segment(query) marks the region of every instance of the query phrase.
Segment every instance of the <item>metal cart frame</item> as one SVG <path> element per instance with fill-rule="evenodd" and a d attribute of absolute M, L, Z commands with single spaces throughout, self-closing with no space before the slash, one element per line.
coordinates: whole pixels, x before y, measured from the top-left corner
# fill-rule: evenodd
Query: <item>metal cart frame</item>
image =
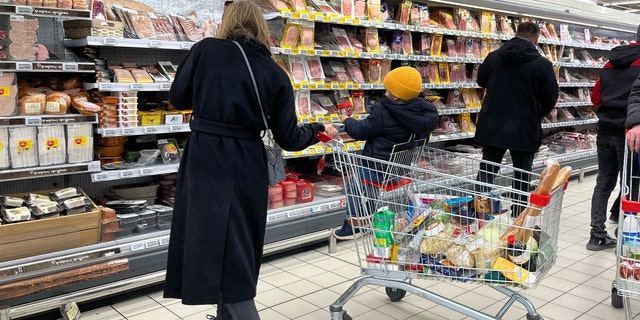
<path fill-rule="evenodd" d="M 369 285 L 384 286 L 391 301 L 399 301 L 409 292 L 477 319 L 500 319 L 515 302 L 521 303 L 527 310 L 526 319 L 543 319 L 527 298 L 509 287 L 534 288 L 548 272 L 555 262 L 559 229 L 559 219 L 566 182 L 563 187 L 546 194 L 531 194 L 527 191 L 515 189 L 515 185 L 529 185 L 529 181 L 515 181 L 512 177 L 518 170 L 506 165 L 492 163 L 476 158 L 429 147 L 423 142 L 409 148 L 394 149 L 390 161 L 378 160 L 347 151 L 344 145 L 327 137 L 320 139 L 331 146 L 334 161 L 342 173 L 347 197 L 354 200 L 356 216 L 349 221 L 362 230 L 364 236 L 354 238 L 358 260 L 363 277 L 351 285 L 330 307 L 331 320 L 351 319 L 342 306 L 363 287 Z M 420 287 L 412 283 L 414 279 L 426 279 L 486 283 L 509 298 L 496 315 L 490 315 Z M 428 241 L 436 241 L 447 250 L 468 248 L 473 240 L 487 236 L 478 236 L 483 227 L 489 229 L 491 224 L 502 236 L 480 241 L 490 256 L 472 265 L 463 266 L 441 264 L 440 257 L 454 261 L 454 254 L 448 251 L 448 255 L 425 253 L 437 247 Z M 510 270 L 497 267 L 493 262 L 503 258 L 507 249 L 502 238 L 508 233 L 529 240 L 534 232 L 545 235 L 545 241 L 538 240 L 536 249 L 522 249 L 530 258 L 530 271 L 517 264 L 518 276 Z M 481 215 L 477 205 L 473 215 L 454 210 L 451 204 L 447 210 L 432 208 L 441 204 L 454 203 L 466 196 L 473 196 L 475 201 L 491 201 L 491 213 Z M 405 222 L 395 225 L 389 230 L 380 227 L 383 213 Z M 531 216 L 524 225 L 512 226 L 511 209 L 521 211 L 525 218 Z M 461 231 L 456 239 L 438 237 L 450 228 Z M 478 172 L 493 175 L 492 183 L 478 181 Z M 522 171 L 534 184 L 542 178 L 540 174 Z M 421 205 L 425 198 L 417 198 L 419 194 L 437 198 L 428 206 Z M 386 236 L 393 237 L 392 249 L 380 239 Z M 439 232 L 432 233 L 430 227 L 429 223 L 437 223 Z M 461 240 L 460 233 L 467 237 L 464 243 L 454 243 Z M 482 257 L 477 246 L 472 252 L 477 256 Z M 410 247 L 420 242 L 420 250 Z M 534 259 L 538 268 L 532 268 Z M 494 199 L 488 199 L 488 191 Z M 377 175 L 378 179 L 367 179 Z M 496 197 L 500 203 L 495 205 Z"/>

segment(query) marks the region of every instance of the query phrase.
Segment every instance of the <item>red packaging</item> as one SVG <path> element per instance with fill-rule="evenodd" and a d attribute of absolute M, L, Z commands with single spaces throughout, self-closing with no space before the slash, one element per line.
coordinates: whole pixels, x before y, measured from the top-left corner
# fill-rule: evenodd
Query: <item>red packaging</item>
<path fill-rule="evenodd" d="M 314 199 L 314 191 L 313 184 L 307 180 L 301 179 L 297 181 L 297 198 L 300 203 L 305 203 L 312 202 Z"/>

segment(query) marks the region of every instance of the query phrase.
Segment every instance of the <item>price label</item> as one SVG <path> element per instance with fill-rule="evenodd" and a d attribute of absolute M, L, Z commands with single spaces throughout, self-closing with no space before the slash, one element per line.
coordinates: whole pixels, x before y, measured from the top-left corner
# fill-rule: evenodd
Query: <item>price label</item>
<path fill-rule="evenodd" d="M 102 91 L 108 91 L 113 90 L 113 84 L 111 83 L 99 83 L 98 86 L 99 90 Z"/>
<path fill-rule="evenodd" d="M 62 70 L 65 71 L 78 71 L 78 65 L 75 63 L 63 63 L 62 66 Z"/>
<path fill-rule="evenodd" d="M 161 83 L 159 87 L 160 87 L 160 91 L 161 90 L 167 91 L 170 90 L 171 86 L 171 83 Z"/>
<path fill-rule="evenodd" d="M 174 125 L 170 126 L 170 131 L 173 132 L 180 132 L 184 131 L 183 126 L 179 125 Z"/>
<path fill-rule="evenodd" d="M 162 41 L 158 40 L 150 40 L 148 44 L 149 47 L 152 48 L 158 48 L 162 47 Z"/>
<path fill-rule="evenodd" d="M 18 62 L 16 64 L 16 70 L 19 71 L 29 71 L 33 69 L 33 65 L 32 63 Z"/>
<path fill-rule="evenodd" d="M 145 243 L 135 243 L 131 245 L 131 251 L 137 251 L 145 249 Z"/>
<path fill-rule="evenodd" d="M 298 53 L 302 55 L 308 55 L 309 51 L 306 49 L 298 49 Z"/>
<path fill-rule="evenodd" d="M 292 52 L 292 48 L 281 48 L 282 53 L 285 54 L 291 54 Z"/>
<path fill-rule="evenodd" d="M 42 119 L 38 117 L 29 117 L 25 118 L 25 124 L 28 125 L 38 125 L 42 124 Z"/>
<path fill-rule="evenodd" d="M 355 52 L 351 51 L 346 51 L 345 53 L 346 57 L 353 57 L 355 56 Z"/>
<path fill-rule="evenodd" d="M 159 239 L 160 245 L 165 246 L 169 244 L 170 240 L 170 238 L 168 237 L 164 237 Z"/>
<path fill-rule="evenodd" d="M 98 173 L 100 174 L 96 174 L 92 177 L 95 178 L 92 180 L 96 181 L 100 181 L 105 180 L 108 178 L 108 174 L 106 173 Z"/>
<path fill-rule="evenodd" d="M 195 43 L 191 42 L 181 42 L 180 47 L 183 49 L 190 49 L 193 45 Z"/>
<path fill-rule="evenodd" d="M 104 38 L 103 39 L 103 45 L 117 45 L 117 40 L 116 38 L 106 37 Z"/>
<path fill-rule="evenodd" d="M 134 128 L 124 128 L 123 131 L 123 135 L 135 135 L 136 131 Z"/>
<path fill-rule="evenodd" d="M 102 136 L 115 136 L 117 133 L 116 129 L 104 129 L 102 132 Z"/>
<path fill-rule="evenodd" d="M 277 220 L 277 219 L 276 215 L 272 214 L 271 214 L 267 216 L 267 222 L 273 222 Z"/>
<path fill-rule="evenodd" d="M 157 133 L 157 127 L 147 127 L 144 129 L 145 133 Z"/>
<path fill-rule="evenodd" d="M 300 13 L 300 19 L 307 20 L 309 20 L 309 13 Z"/>
<path fill-rule="evenodd" d="M 143 176 L 147 176 L 152 175 L 154 174 L 154 170 L 151 168 L 144 168 L 140 170 L 140 174 Z"/>
<path fill-rule="evenodd" d="M 148 248 L 158 247 L 160 244 L 158 239 L 153 239 L 145 242 L 145 246 L 148 250 Z"/>
<path fill-rule="evenodd" d="M 134 83 L 130 84 L 130 89 L 136 91 L 138 91 L 144 89 L 144 85 L 141 83 Z"/>
<path fill-rule="evenodd" d="M 134 176 L 134 171 L 132 170 L 125 170 L 120 172 L 120 176 L 123 178 L 131 177 Z"/>

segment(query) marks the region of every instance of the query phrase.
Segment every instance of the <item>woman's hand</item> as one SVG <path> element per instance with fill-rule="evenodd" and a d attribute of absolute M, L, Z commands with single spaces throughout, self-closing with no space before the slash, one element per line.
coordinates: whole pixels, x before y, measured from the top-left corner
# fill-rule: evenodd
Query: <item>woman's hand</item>
<path fill-rule="evenodd" d="M 638 152 L 640 151 L 640 125 L 637 125 L 627 131 L 627 141 L 629 148 Z"/>
<path fill-rule="evenodd" d="M 323 131 L 334 139 L 338 137 L 338 131 L 334 126 L 333 124 L 325 124 L 324 127 L 325 127 L 325 131 Z"/>

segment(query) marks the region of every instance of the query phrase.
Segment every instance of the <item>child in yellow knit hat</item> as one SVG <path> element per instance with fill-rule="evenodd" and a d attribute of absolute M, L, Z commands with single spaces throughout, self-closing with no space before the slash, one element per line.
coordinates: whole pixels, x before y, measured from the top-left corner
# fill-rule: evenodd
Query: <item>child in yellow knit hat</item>
<path fill-rule="evenodd" d="M 370 107 L 368 116 L 362 120 L 357 120 L 341 114 L 341 119 L 345 126 L 346 133 L 356 140 L 365 140 L 362 155 L 380 160 L 389 161 L 394 145 L 428 137 L 437 126 L 438 120 L 438 114 L 435 106 L 421 95 L 422 89 L 422 78 L 415 68 L 404 66 L 392 70 L 385 76 L 383 83 L 386 91 L 383 97 Z M 356 215 L 355 206 L 360 203 L 349 197 L 347 207 L 347 218 L 341 228 L 334 231 L 334 237 L 340 240 L 352 239 L 362 234 L 358 228 L 354 228 L 347 222 L 348 218 Z M 364 163 L 358 173 L 359 179 L 364 179 L 377 183 L 382 182 L 384 178 L 382 173 L 387 168 L 382 168 L 380 161 Z M 365 192 L 372 194 L 378 190 L 367 184 Z M 375 208 L 363 208 L 370 215 Z M 348 183 L 346 188 L 352 188 L 354 184 Z M 348 194 L 355 194 L 351 190 Z"/>

